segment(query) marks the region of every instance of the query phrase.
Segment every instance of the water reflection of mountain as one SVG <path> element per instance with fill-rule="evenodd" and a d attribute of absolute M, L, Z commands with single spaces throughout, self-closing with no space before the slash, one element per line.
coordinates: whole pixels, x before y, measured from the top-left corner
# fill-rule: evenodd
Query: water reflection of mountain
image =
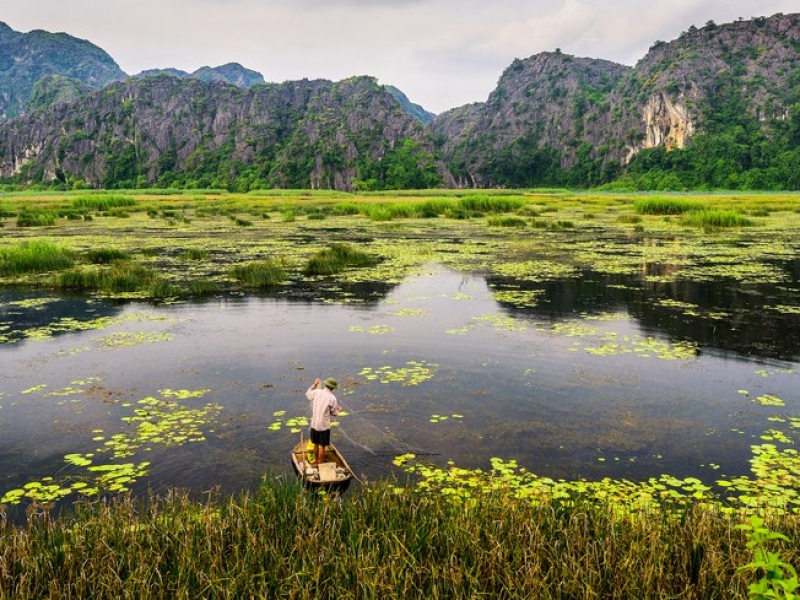
<path fill-rule="evenodd" d="M 489 285 L 500 290 L 512 286 L 520 290 L 540 290 L 535 307 L 522 307 L 506 302 L 499 303 L 508 314 L 557 320 L 573 318 L 578 314 L 625 310 L 648 332 L 660 332 L 671 338 L 696 342 L 701 349 L 711 349 L 751 357 L 792 361 L 800 358 L 800 315 L 777 311 L 778 306 L 798 306 L 798 290 L 777 285 L 744 285 L 734 282 L 701 282 L 683 281 L 668 283 L 642 282 L 639 277 L 617 275 L 611 276 L 585 270 L 581 277 L 534 284 L 495 278 L 488 278 Z"/>

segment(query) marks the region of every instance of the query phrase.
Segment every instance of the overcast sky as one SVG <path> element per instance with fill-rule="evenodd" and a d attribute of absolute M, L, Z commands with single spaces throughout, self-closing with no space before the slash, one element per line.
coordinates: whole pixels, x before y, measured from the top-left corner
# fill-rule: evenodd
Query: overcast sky
<path fill-rule="evenodd" d="M 67 33 L 90 41 L 107 51 L 128 75 L 147 69 L 172 67 L 191 72 L 203 66 L 217 66 L 233 61 L 260 72 L 269 81 L 323 78 L 336 81 L 355 75 L 371 75 L 404 91 L 411 100 L 436 113 L 472 102 L 485 101 L 504 69 L 514 60 L 558 48 L 569 54 L 634 65 L 656 40 L 671 41 L 692 25 L 700 27 L 711 19 L 718 24 L 753 17 L 800 11 L 800 0 L 272 0 L 0 0 L 0 20 L 21 33 L 36 29 Z"/>

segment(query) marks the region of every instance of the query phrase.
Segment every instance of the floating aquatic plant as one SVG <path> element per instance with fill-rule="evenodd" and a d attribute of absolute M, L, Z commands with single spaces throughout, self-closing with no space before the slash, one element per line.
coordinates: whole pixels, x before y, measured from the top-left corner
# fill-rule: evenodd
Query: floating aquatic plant
<path fill-rule="evenodd" d="M 102 462 L 104 458 L 113 460 L 132 456 L 139 450 L 150 450 L 154 445 L 175 446 L 206 440 L 200 427 L 210 424 L 223 407 L 211 403 L 199 408 L 192 408 L 179 404 L 177 400 L 189 400 L 203 397 L 210 390 L 178 390 L 164 389 L 159 391 L 161 398 L 149 397 L 139 400 L 130 417 L 122 417 L 123 422 L 136 427 L 133 431 L 121 432 L 106 436 L 101 428 L 93 430 L 93 440 L 104 443 L 92 453 L 70 453 L 64 456 L 64 463 L 85 472 L 71 475 L 68 481 L 59 484 L 50 477 L 28 483 L 20 489 L 9 490 L 0 499 L 0 503 L 18 504 L 24 499 L 41 502 L 53 502 L 66 497 L 75 492 L 85 495 L 94 495 L 103 492 L 117 493 L 127 491 L 134 482 L 147 474 L 150 462 L 130 463 Z"/>
<path fill-rule="evenodd" d="M 418 385 L 434 377 L 438 368 L 438 364 L 430 363 L 423 361 L 408 361 L 405 367 L 394 368 L 390 366 L 385 366 L 377 368 L 366 367 L 358 373 L 369 381 L 379 381 L 384 384 L 395 383 L 399 383 L 404 386 L 411 386 Z"/>
<path fill-rule="evenodd" d="M 359 326 L 350 326 L 349 331 L 353 332 L 364 333 L 372 335 L 383 335 L 395 332 L 395 328 L 390 326 L 384 325 L 374 325 L 366 328 Z"/>

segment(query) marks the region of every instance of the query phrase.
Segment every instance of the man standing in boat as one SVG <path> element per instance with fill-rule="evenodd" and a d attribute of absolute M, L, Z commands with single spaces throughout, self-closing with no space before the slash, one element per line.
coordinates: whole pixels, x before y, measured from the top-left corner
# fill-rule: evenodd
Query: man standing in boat
<path fill-rule="evenodd" d="M 330 443 L 330 416 L 336 416 L 342 409 L 332 391 L 337 387 L 337 380 L 330 378 L 325 380 L 320 388 L 320 379 L 318 376 L 306 393 L 306 397 L 312 402 L 312 417 L 310 425 L 310 437 L 314 447 L 315 464 L 318 465 L 324 462 L 325 449 Z"/>

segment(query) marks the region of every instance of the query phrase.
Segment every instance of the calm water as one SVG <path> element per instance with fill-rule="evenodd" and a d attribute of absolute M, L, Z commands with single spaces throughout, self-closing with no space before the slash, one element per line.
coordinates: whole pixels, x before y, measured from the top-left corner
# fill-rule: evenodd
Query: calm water
<path fill-rule="evenodd" d="M 54 297 L 39 306 L 18 302 L 32 296 L 5 292 L 0 297 L 0 333 L 8 336 L 0 349 L 0 494 L 43 477 L 70 477 L 77 471 L 63 460 L 70 453 L 92 453 L 103 445 L 92 437 L 134 431 L 135 425 L 124 422 L 144 397 L 159 397 L 159 390 L 209 390 L 204 396 L 180 401 L 190 408 L 216 402 L 223 410 L 202 427 L 207 441 L 168 447 L 150 443 L 125 461 L 151 461 L 150 474 L 135 485 L 134 492 L 178 486 L 201 492 L 218 486 L 230 492 L 254 487 L 264 474 L 289 474 L 288 451 L 298 437 L 284 421 L 309 413 L 304 392 L 315 376 L 338 378 L 337 396 L 349 412 L 333 437 L 361 478 L 373 479 L 393 475 L 392 458 L 409 451 L 427 455 L 436 463 L 487 469 L 491 457 L 512 458 L 534 473 L 555 478 L 623 478 L 636 480 L 667 473 L 712 482 L 721 475 L 749 474 L 750 447 L 771 424 L 770 416 L 800 414 L 800 316 L 759 309 L 782 290 L 762 287 L 748 290 L 708 284 L 650 285 L 587 273 L 580 279 L 530 286 L 536 303 L 496 302 L 492 288 L 520 291 L 514 282 L 492 281 L 432 265 L 393 288 L 286 290 L 272 297 L 225 298 L 167 306 Z M 56 333 L 45 339 L 30 339 L 22 334 L 71 318 L 85 322 L 107 317 L 105 328 Z M 673 342 L 696 343 L 697 356 L 675 358 Z M 369 378 L 365 369 L 390 371 L 402 380 L 385 383 Z M 764 393 L 781 397 L 786 406 L 763 406 L 753 400 Z M 692 303 L 707 313 L 698 316 L 669 302 Z M 727 313 L 723 319 L 707 316 L 713 311 Z M 278 419 L 284 422 L 280 430 L 269 429 Z"/>

